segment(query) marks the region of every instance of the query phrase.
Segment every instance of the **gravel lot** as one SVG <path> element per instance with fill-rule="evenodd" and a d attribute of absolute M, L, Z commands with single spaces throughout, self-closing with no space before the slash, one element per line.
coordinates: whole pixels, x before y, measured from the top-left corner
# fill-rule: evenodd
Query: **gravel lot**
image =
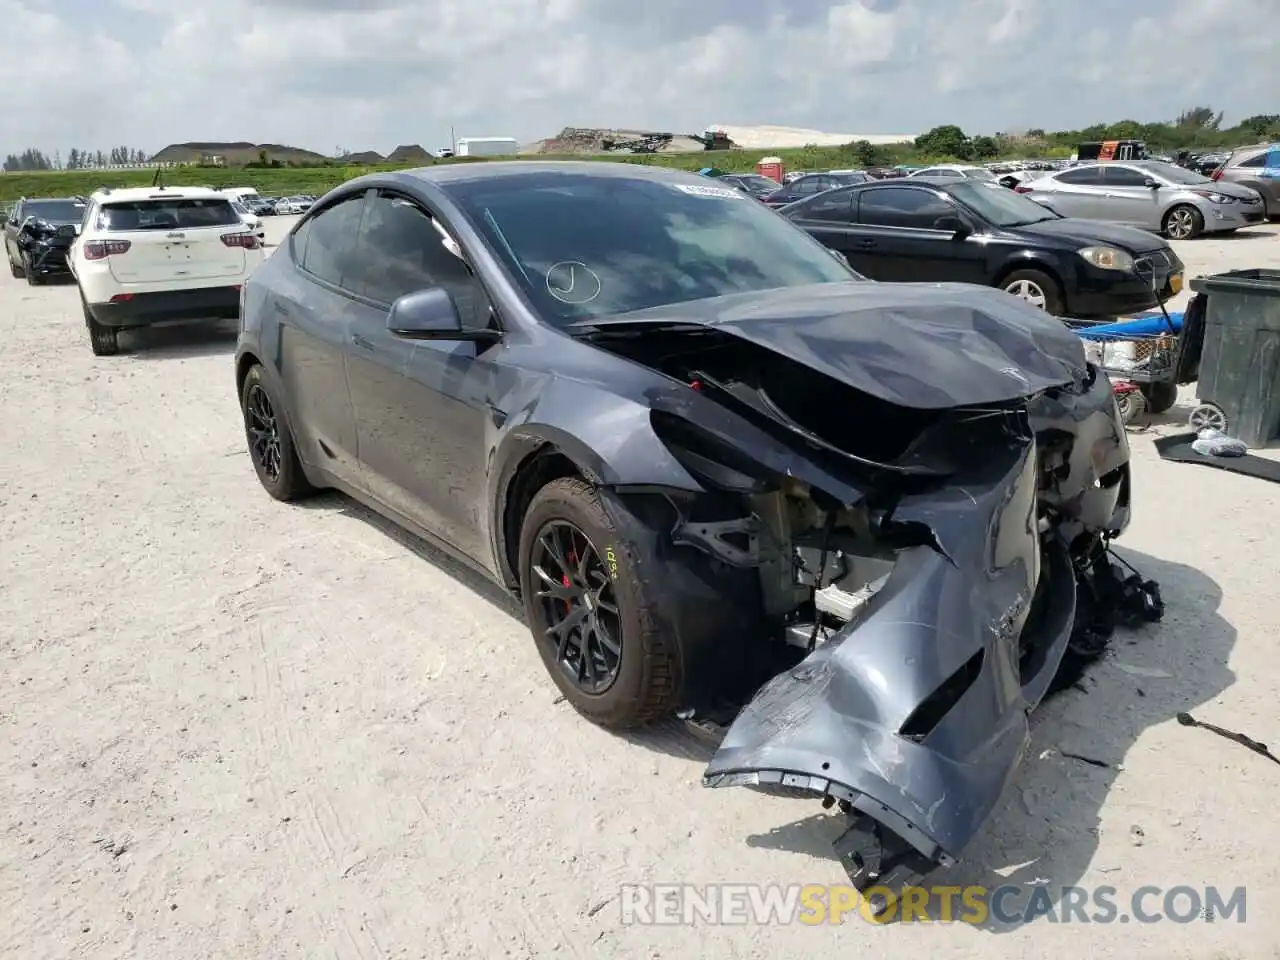
<path fill-rule="evenodd" d="M 1104 926 L 1040 922 L 1005 932 L 953 925 L 644 927 L 622 925 L 618 886 L 638 882 L 842 883 L 843 871 L 826 855 L 835 824 L 814 804 L 699 787 L 706 750 L 674 727 L 623 739 L 591 727 L 558 701 L 523 625 L 498 594 L 336 494 L 296 508 L 274 503 L 260 490 L 244 450 L 232 380 L 233 327 L 158 329 L 129 340 L 137 351 L 104 360 L 91 356 L 74 286 L 34 287 L 0 278 L 0 538 L 0 654 L 4 663 L 0 726 L 0 955 L 16 958 L 568 957 L 707 958 L 847 957 L 878 948 L 905 957 L 1275 958 L 1280 943 L 1277 796 L 1280 768 L 1238 746 L 1173 721 L 1178 710 L 1272 743 L 1280 740 L 1277 657 L 1280 503 L 1273 486 L 1224 472 L 1159 461 L 1150 437 L 1175 430 L 1187 406 L 1133 439 L 1137 512 L 1121 553 L 1162 583 L 1169 610 L 1164 625 L 1118 639 L 1113 657 L 1038 714 L 1034 745 L 999 815 L 947 882 L 1112 885 L 1124 894 L 1144 885 L 1248 886 L 1248 922 Z M 1280 228 L 1179 246 L 1192 275 L 1245 266 L 1280 266 Z M 1102 768 L 1062 756 L 1066 750 L 1113 764 Z M 288 222 L 267 221 L 277 238 Z"/>

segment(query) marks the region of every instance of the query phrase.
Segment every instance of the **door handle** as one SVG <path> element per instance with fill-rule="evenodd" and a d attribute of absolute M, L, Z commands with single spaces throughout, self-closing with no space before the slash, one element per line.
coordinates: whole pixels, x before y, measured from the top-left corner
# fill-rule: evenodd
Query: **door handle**
<path fill-rule="evenodd" d="M 350 338 L 352 344 L 362 349 L 371 351 L 375 349 L 375 344 L 359 334 L 353 333 Z"/>
<path fill-rule="evenodd" d="M 868 238 L 861 238 L 856 241 L 857 246 L 865 249 L 874 247 L 876 244 L 876 240 Z"/>

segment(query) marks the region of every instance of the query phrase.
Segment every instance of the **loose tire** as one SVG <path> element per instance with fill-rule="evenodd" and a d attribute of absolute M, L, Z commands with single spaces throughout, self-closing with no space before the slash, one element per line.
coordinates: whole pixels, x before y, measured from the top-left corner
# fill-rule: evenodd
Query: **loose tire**
<path fill-rule="evenodd" d="M 82 302 L 85 324 L 89 334 L 92 353 L 96 356 L 113 356 L 119 353 L 118 330 L 100 323 L 94 319 L 87 304 L 82 298 Z"/>
<path fill-rule="evenodd" d="M 1064 309 L 1064 299 L 1056 281 L 1050 276 L 1042 271 L 1031 269 L 1016 270 L 1000 280 L 999 286 L 1006 292 L 1023 299 L 1053 316 L 1062 316 Z"/>
<path fill-rule="evenodd" d="M 670 714 L 675 702 L 677 665 L 673 642 L 656 622 L 653 576 L 658 561 L 621 538 L 596 489 L 576 477 L 551 481 L 534 496 L 522 524 L 519 551 L 520 586 L 526 614 L 542 662 L 566 700 L 587 719 L 609 729 L 633 728 Z M 548 541 L 568 529 L 571 547 L 575 530 L 582 537 L 576 557 L 560 550 L 571 570 L 555 569 Z M 586 683 L 587 674 L 608 661 L 610 639 L 618 650 L 608 686 Z M 556 629 L 555 623 L 568 624 L 576 615 L 578 626 Z"/>
<path fill-rule="evenodd" d="M 1204 228 L 1204 220 L 1202 214 L 1193 205 L 1181 204 L 1170 209 L 1166 214 L 1162 225 L 1163 231 L 1169 239 L 1182 240 L 1194 239 L 1202 233 Z"/>
<path fill-rule="evenodd" d="M 1122 424 L 1128 426 L 1135 422 L 1146 410 L 1146 400 L 1140 389 L 1116 393 L 1116 402 Z"/>
<path fill-rule="evenodd" d="M 1144 384 L 1140 388 L 1145 399 L 1147 411 L 1152 414 L 1161 414 L 1169 410 L 1176 404 L 1178 393 L 1176 384 L 1169 382 L 1160 382 L 1156 383 Z"/>
<path fill-rule="evenodd" d="M 306 478 L 296 452 L 290 428 L 283 412 L 283 405 L 264 376 L 262 367 L 255 364 L 247 374 L 241 390 L 241 405 L 249 454 L 259 481 L 271 497 L 283 502 L 294 501 L 315 491 Z"/>

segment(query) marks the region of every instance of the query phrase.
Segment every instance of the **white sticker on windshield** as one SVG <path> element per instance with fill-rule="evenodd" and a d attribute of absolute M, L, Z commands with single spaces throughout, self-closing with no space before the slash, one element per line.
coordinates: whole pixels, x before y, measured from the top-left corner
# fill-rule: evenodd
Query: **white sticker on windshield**
<path fill-rule="evenodd" d="M 746 198 L 746 194 L 736 189 L 705 185 L 683 184 L 675 184 L 676 189 L 691 195 L 711 198 L 734 199 Z"/>

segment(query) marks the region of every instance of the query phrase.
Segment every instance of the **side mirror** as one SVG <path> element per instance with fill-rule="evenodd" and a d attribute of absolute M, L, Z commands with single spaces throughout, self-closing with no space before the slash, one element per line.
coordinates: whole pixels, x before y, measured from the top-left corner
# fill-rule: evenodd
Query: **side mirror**
<path fill-rule="evenodd" d="M 1160 189 L 1161 184 L 1153 178 L 1147 177 L 1144 182 L 1144 186 L 1151 189 Z"/>
<path fill-rule="evenodd" d="M 460 313 L 451 295 L 443 288 L 435 287 L 403 295 L 392 304 L 387 320 L 387 329 L 400 338 L 415 340 L 471 341 L 491 341 L 497 339 L 498 333 L 493 329 L 464 329 Z"/>
<path fill-rule="evenodd" d="M 947 215 L 939 218 L 933 224 L 934 229 L 952 232 L 957 239 L 966 237 L 973 232 L 971 229 L 960 217 Z"/>

